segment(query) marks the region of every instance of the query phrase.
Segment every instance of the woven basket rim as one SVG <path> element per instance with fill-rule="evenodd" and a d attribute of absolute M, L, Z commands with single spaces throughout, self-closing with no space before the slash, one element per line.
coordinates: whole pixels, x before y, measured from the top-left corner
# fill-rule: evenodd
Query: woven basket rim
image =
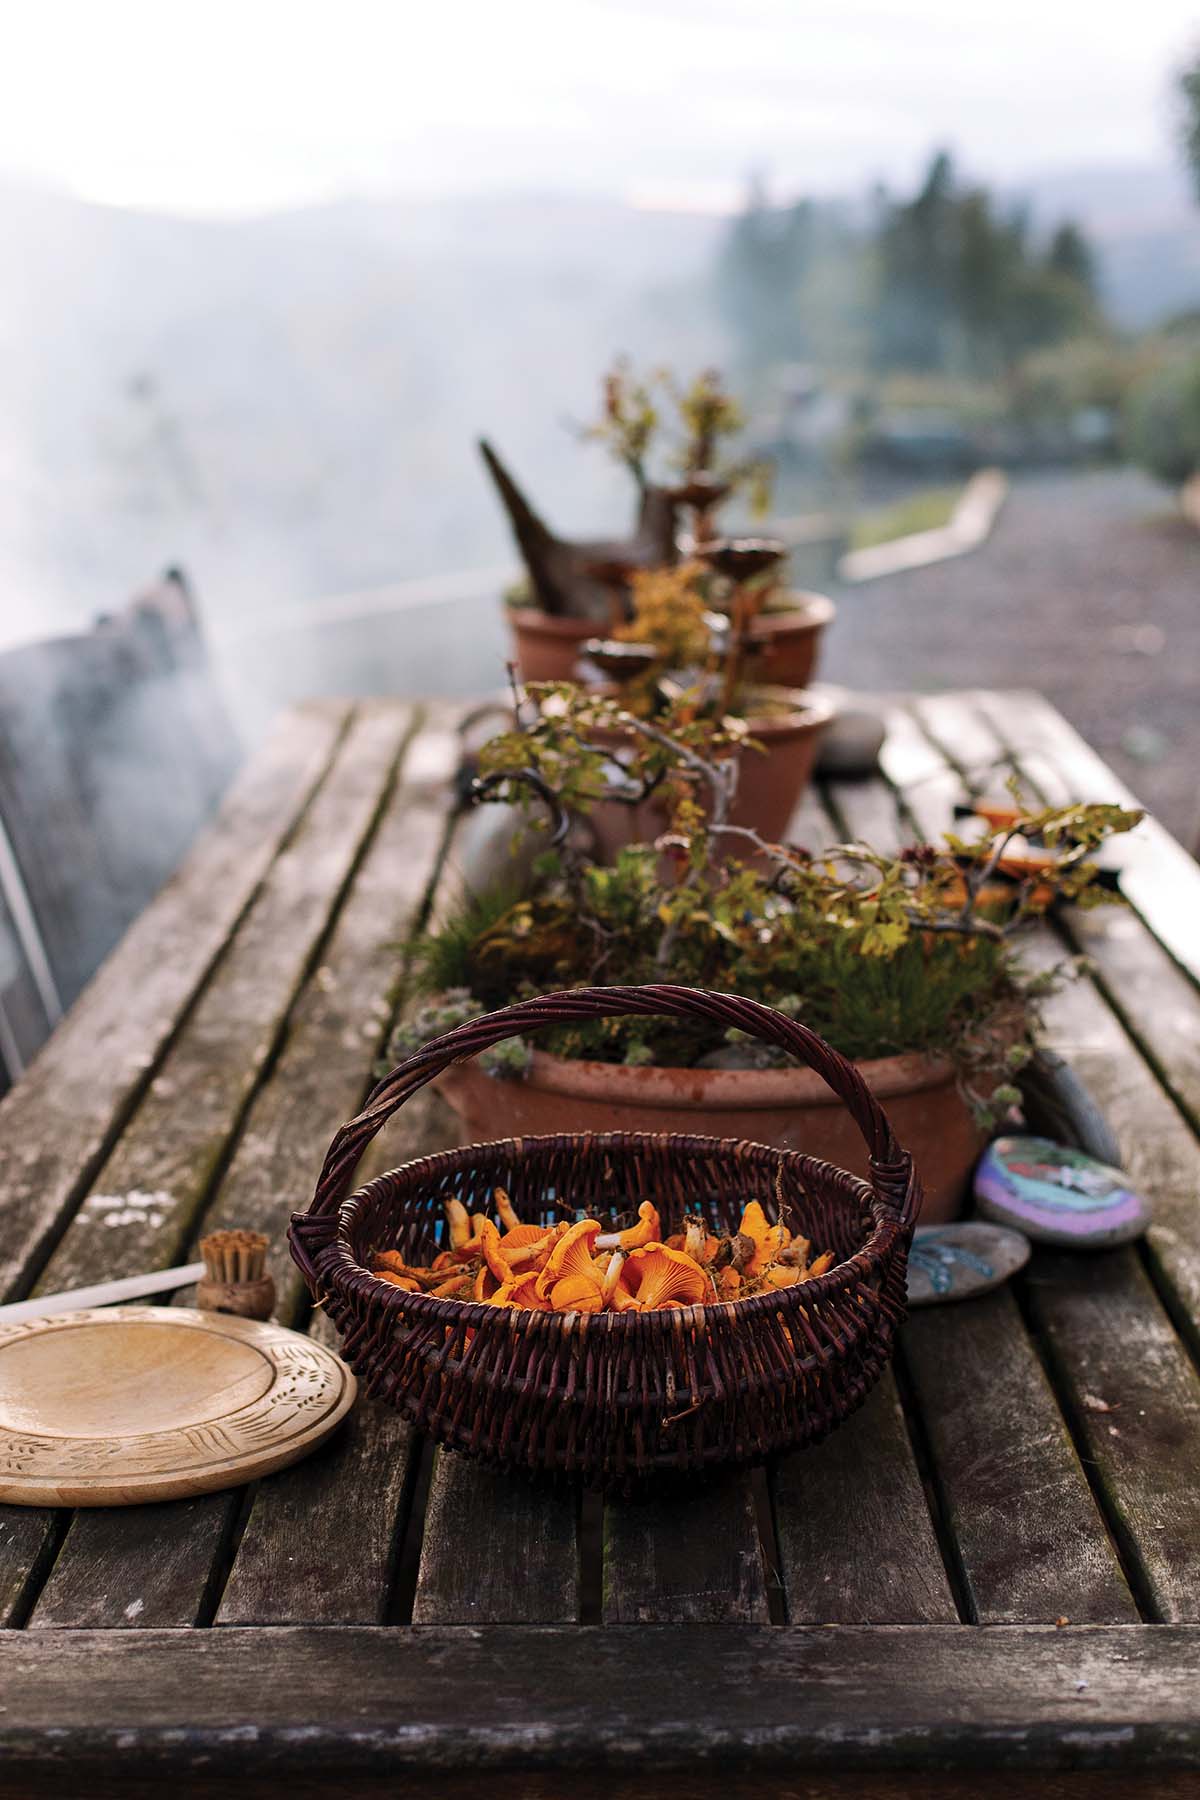
<path fill-rule="evenodd" d="M 724 1322 L 751 1321 L 768 1313 L 785 1318 L 803 1308 L 806 1297 L 814 1303 L 847 1292 L 882 1275 L 886 1261 L 904 1230 L 899 1211 L 856 1175 L 822 1159 L 744 1139 L 731 1139 L 702 1134 L 588 1131 L 497 1139 L 450 1148 L 412 1159 L 356 1188 L 336 1209 L 332 1241 L 317 1253 L 323 1280 L 344 1294 L 362 1282 L 369 1283 L 371 1301 L 397 1316 L 493 1331 L 531 1330 L 578 1334 L 591 1328 L 614 1334 L 646 1332 L 649 1320 L 702 1332 L 711 1314 Z M 597 1147 L 619 1153 L 648 1144 L 665 1144 L 673 1154 L 740 1156 L 770 1164 L 789 1163 L 798 1167 L 802 1178 L 826 1181 L 859 1199 L 872 1218 L 871 1234 L 858 1250 L 821 1275 L 789 1287 L 734 1300 L 705 1302 L 686 1307 L 654 1309 L 648 1312 L 547 1313 L 532 1309 L 499 1308 L 485 1302 L 458 1300 L 411 1292 L 380 1281 L 356 1259 L 348 1240 L 356 1213 L 398 1180 L 429 1180 L 460 1167 L 480 1151 L 525 1157 L 543 1152 Z"/>

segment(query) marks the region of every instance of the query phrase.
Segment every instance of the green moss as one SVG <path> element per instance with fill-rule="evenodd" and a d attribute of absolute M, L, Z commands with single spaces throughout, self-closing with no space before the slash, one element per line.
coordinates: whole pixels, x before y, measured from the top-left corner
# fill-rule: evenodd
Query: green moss
<path fill-rule="evenodd" d="M 963 491 L 961 486 L 921 491 L 892 506 L 869 512 L 856 519 L 850 531 L 849 546 L 851 550 L 867 549 L 921 532 L 942 528 L 950 522 Z"/>

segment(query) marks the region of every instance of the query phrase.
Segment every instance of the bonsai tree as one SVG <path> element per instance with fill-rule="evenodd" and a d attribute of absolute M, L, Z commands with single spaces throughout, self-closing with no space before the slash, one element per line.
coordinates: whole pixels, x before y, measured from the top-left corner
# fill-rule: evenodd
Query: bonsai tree
<path fill-rule="evenodd" d="M 980 835 L 912 845 L 893 855 L 856 842 L 813 853 L 729 822 L 743 728 L 730 718 L 700 717 L 684 696 L 654 719 L 571 685 L 548 685 L 519 696 L 514 728 L 493 739 L 481 753 L 475 797 L 519 808 L 547 840 L 528 889 L 471 896 L 417 947 L 417 968 L 428 1005 L 404 1026 L 391 1049 L 397 1057 L 460 1019 L 528 995 L 580 985 L 674 981 L 742 993 L 800 1017 L 850 1058 L 865 1060 L 917 1050 L 951 1058 L 980 1121 L 993 1120 L 1018 1098 L 1011 1078 L 1032 1055 L 1039 999 L 1056 977 L 1024 972 L 1014 941 L 1022 925 L 1061 899 L 1088 906 L 1111 898 L 1091 856 L 1111 834 L 1132 828 L 1141 814 L 1100 804 L 1024 811 Z M 705 1026 L 638 1017 L 591 1021 L 541 1034 L 540 1043 L 562 1057 L 674 1067 L 764 1066 L 775 1052 L 733 1041 Z M 655 791 L 665 800 L 669 825 L 656 842 L 624 848 L 611 867 L 598 866 L 587 853 L 586 815 L 601 800 L 637 805 Z M 520 1074 L 531 1051 L 518 1042 L 500 1050 L 503 1073 Z"/>
<path fill-rule="evenodd" d="M 620 359 L 602 380 L 603 403 L 600 418 L 583 431 L 584 440 L 599 442 L 631 473 L 640 497 L 652 487 L 668 490 L 692 518 L 692 538 L 697 545 L 716 537 L 713 519 L 717 508 L 738 490 L 747 491 L 754 512 L 764 514 L 770 501 L 771 467 L 765 460 L 726 453 L 745 430 L 744 413 L 725 387 L 720 371 L 707 368 L 683 386 L 664 368 L 639 377 Z"/>
<path fill-rule="evenodd" d="M 746 577 L 726 576 L 698 557 L 671 568 L 638 572 L 630 582 L 630 618 L 608 639 L 591 639 L 583 647 L 585 657 L 621 686 L 624 702 L 644 716 L 663 704 L 664 696 L 687 688 L 696 707 L 722 716 L 744 710 L 755 671 L 751 627 L 770 597 L 774 580 L 773 565 L 765 564 Z"/>
<path fill-rule="evenodd" d="M 529 596 L 550 616 L 610 621 L 628 613 L 628 587 L 636 571 L 672 566 L 682 548 L 708 562 L 722 576 L 742 577 L 782 561 L 787 547 L 774 540 L 721 538 L 714 524 L 716 509 L 736 491 L 746 489 L 756 510 L 764 511 L 769 499 L 769 467 L 759 459 L 727 455 L 727 442 L 742 434 L 744 419 L 716 371 L 708 370 L 682 386 L 665 370 L 638 378 L 620 361 L 604 378 L 601 417 L 580 433 L 585 441 L 601 442 L 634 479 L 637 509 L 634 533 L 627 539 L 569 540 L 557 536 L 536 512 L 490 444 L 479 446 L 509 518 L 527 570 Z M 680 531 L 683 516 L 690 518 L 690 534 Z"/>

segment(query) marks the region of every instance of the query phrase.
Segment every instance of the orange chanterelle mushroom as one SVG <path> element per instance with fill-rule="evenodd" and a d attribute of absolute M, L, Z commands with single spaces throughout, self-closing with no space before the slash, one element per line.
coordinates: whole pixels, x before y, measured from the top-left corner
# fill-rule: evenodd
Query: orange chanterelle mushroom
<path fill-rule="evenodd" d="M 370 1273 L 402 1294 L 483 1303 L 514 1311 L 579 1315 L 604 1312 L 651 1311 L 699 1305 L 733 1304 L 752 1296 L 794 1287 L 825 1272 L 834 1262 L 831 1251 L 810 1260 L 810 1240 L 790 1230 L 782 1217 L 772 1223 L 759 1199 L 746 1203 L 736 1230 L 719 1233 L 698 1213 L 684 1217 L 681 1229 L 663 1242 L 660 1213 L 652 1201 L 639 1203 L 636 1224 L 607 1231 L 595 1217 L 554 1224 L 522 1221 L 505 1189 L 497 1188 L 491 1197 L 495 1220 L 456 1197 L 445 1200 L 445 1236 L 426 1265 L 392 1248 L 373 1252 Z"/>

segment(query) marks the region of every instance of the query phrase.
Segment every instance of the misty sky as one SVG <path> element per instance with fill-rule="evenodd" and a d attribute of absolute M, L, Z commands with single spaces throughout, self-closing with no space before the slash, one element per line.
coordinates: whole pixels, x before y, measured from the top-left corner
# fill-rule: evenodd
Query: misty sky
<path fill-rule="evenodd" d="M 851 190 L 878 176 L 906 183 L 934 143 L 952 143 L 978 175 L 1010 180 L 1035 171 L 1174 160 L 1171 71 L 1200 34 L 1200 11 L 1177 0 L 1015 0 L 982 5 L 953 0 L 317 0 L 74 0 L 0 0 L 0 169 L 111 203 L 194 211 L 248 211 L 325 199 L 350 191 L 430 193 L 537 187 L 599 190 L 653 203 L 711 204 L 731 200 L 751 169 L 769 170 L 779 190 Z"/>

